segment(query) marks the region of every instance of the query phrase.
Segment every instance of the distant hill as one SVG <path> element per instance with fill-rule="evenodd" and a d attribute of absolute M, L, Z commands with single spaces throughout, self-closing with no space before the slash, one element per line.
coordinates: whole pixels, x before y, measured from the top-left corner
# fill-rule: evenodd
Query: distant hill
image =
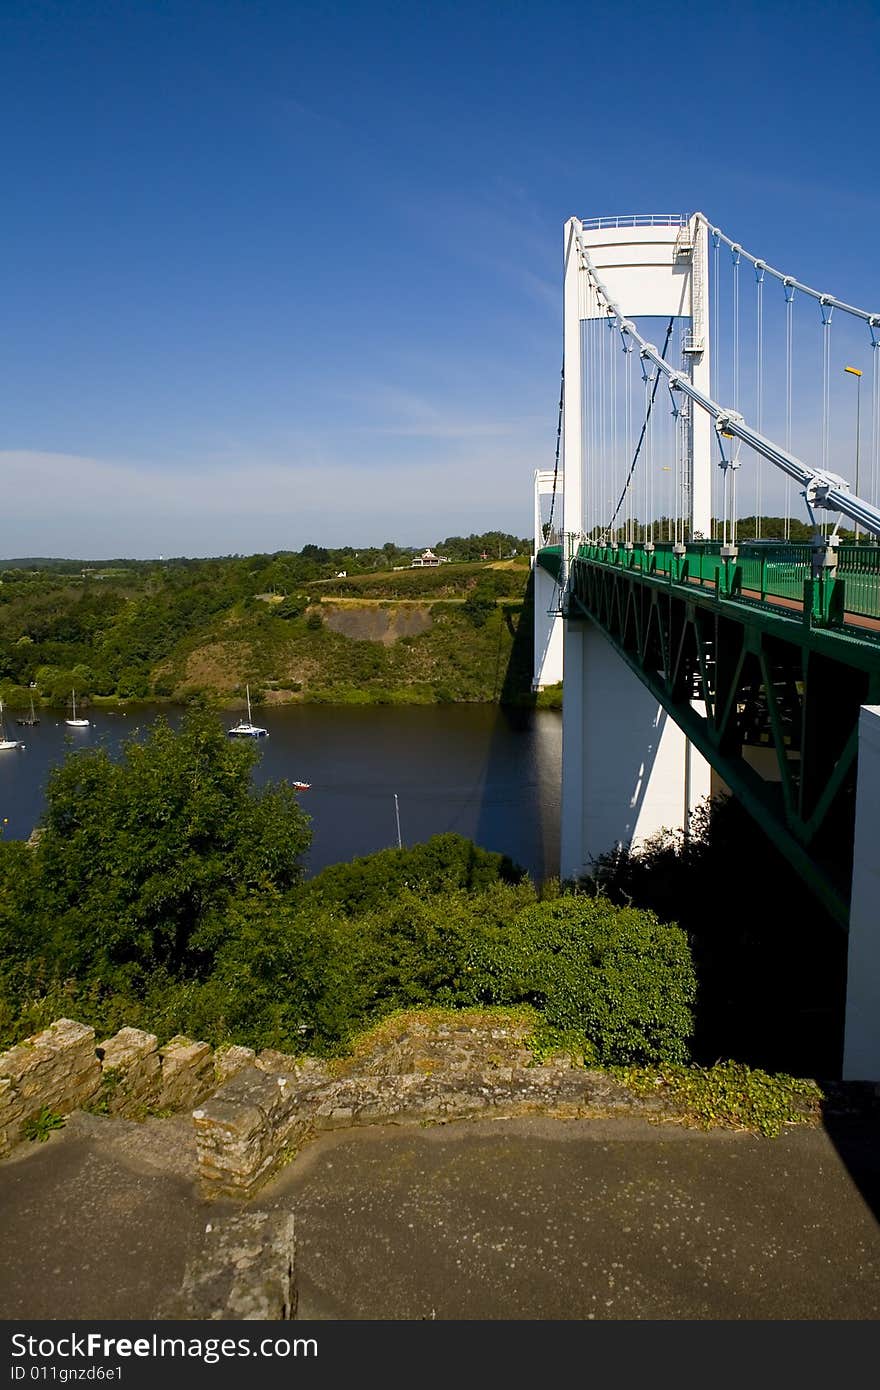
<path fill-rule="evenodd" d="M 325 551 L 314 545 L 297 552 L 198 560 L 80 562 L 26 558 L 0 566 L 0 697 L 11 708 L 28 706 L 32 693 L 45 704 L 63 705 L 73 689 L 84 703 L 155 699 L 203 703 L 235 703 L 248 683 L 255 702 L 318 701 L 336 703 L 524 700 L 530 698 L 532 616 L 527 543 L 493 534 L 465 539 L 460 546 L 492 557 L 417 570 L 410 567 L 410 554 L 389 545 L 376 553 Z"/>

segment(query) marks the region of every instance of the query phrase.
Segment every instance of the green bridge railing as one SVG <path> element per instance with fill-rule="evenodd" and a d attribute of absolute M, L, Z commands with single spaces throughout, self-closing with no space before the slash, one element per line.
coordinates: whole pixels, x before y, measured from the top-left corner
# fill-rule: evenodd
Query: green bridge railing
<path fill-rule="evenodd" d="M 721 542 L 691 542 L 682 547 L 669 542 L 655 542 L 652 548 L 639 542 L 630 548 L 618 543 L 610 546 L 587 542 L 578 547 L 577 558 L 653 574 L 667 574 L 672 581 L 694 583 L 754 602 L 771 603 L 776 598 L 801 604 L 805 603 L 805 583 L 813 578 L 813 557 L 811 545 L 776 542 L 739 544 L 736 560 L 722 558 Z M 848 617 L 880 619 L 880 546 L 872 544 L 839 546 L 836 574 L 823 579 L 823 616 L 835 609 L 845 626 Z M 562 547 L 553 547 L 539 552 L 538 562 L 551 573 L 550 562 L 558 566 L 553 576 L 558 578 L 562 562 Z"/>

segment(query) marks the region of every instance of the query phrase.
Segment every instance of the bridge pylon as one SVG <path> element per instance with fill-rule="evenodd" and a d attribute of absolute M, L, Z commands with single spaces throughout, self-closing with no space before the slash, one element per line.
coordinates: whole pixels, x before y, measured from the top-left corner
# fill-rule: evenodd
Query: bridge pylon
<path fill-rule="evenodd" d="M 560 566 L 555 575 L 536 563 L 533 564 L 534 634 L 534 655 L 532 689 L 536 692 L 563 680 L 563 621 L 560 598 L 561 552 L 560 547 Z M 555 516 L 561 528 L 563 476 L 561 471 L 536 469 L 534 477 L 534 556 L 543 548 L 556 547 L 560 538 L 552 522 Z M 548 496 L 552 499 L 550 516 L 545 522 L 543 502 Z M 558 515 L 555 506 L 558 500 Z"/>
<path fill-rule="evenodd" d="M 683 320 L 682 370 L 698 389 L 708 394 L 710 367 L 708 232 L 698 217 L 634 216 L 567 221 L 564 232 L 564 354 L 562 583 L 584 537 L 604 532 L 614 538 L 616 512 L 597 479 L 615 463 L 596 423 L 605 407 L 607 388 L 595 378 L 612 353 L 627 348 L 609 322 L 609 347 L 596 348 L 596 321 L 609 321 L 607 306 L 596 293 L 580 252 L 585 245 L 612 298 L 629 318 Z M 621 845 L 632 846 L 664 828 L 686 830 L 693 812 L 711 793 L 710 765 L 634 675 L 598 628 L 573 614 L 565 621 L 563 644 L 563 744 L 561 874 L 565 879 L 589 873 L 597 857 Z M 688 515 L 683 518 L 687 539 L 709 538 L 711 525 L 711 437 L 709 416 L 693 409 L 682 413 L 682 494 Z M 611 446 L 620 454 L 626 444 L 618 437 Z"/>

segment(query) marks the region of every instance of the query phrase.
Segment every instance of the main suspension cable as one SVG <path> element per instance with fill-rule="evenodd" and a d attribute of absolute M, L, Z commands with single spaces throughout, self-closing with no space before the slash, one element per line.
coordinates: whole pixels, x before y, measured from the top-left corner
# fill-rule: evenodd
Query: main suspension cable
<path fill-rule="evenodd" d="M 559 407 L 558 408 L 558 418 L 552 492 L 548 526 L 548 538 L 552 535 L 554 515 L 557 491 L 557 484 L 561 444 L 564 404 L 564 360 L 561 372 Z"/>
<path fill-rule="evenodd" d="M 872 327 L 880 327 L 880 313 L 868 311 L 839 300 L 834 296 L 818 291 L 771 266 L 766 262 L 756 257 L 725 235 L 721 229 L 711 224 L 703 213 L 697 212 L 693 217 L 707 228 L 713 237 L 726 244 L 732 252 L 744 258 L 757 268 L 761 268 L 768 275 L 778 280 L 785 286 L 790 286 L 833 309 L 838 309 L 864 320 Z"/>

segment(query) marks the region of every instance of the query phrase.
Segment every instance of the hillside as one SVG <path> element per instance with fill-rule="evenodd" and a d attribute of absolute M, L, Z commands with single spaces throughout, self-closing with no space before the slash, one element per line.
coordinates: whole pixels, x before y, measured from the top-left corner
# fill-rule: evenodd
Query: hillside
<path fill-rule="evenodd" d="M 102 569 L 66 562 L 63 570 L 39 563 L 7 567 L 0 577 L 0 697 L 10 708 L 26 708 L 32 694 L 39 704 L 63 705 L 75 689 L 79 701 L 105 704 L 146 699 L 231 704 L 243 697 L 246 682 L 255 701 L 350 703 L 519 702 L 531 699 L 532 613 L 528 555 L 444 564 L 435 570 L 399 567 L 400 554 L 379 555 L 386 568 L 341 573 L 336 567 L 341 554 L 307 547 L 299 554 L 158 562 L 117 562 Z"/>

